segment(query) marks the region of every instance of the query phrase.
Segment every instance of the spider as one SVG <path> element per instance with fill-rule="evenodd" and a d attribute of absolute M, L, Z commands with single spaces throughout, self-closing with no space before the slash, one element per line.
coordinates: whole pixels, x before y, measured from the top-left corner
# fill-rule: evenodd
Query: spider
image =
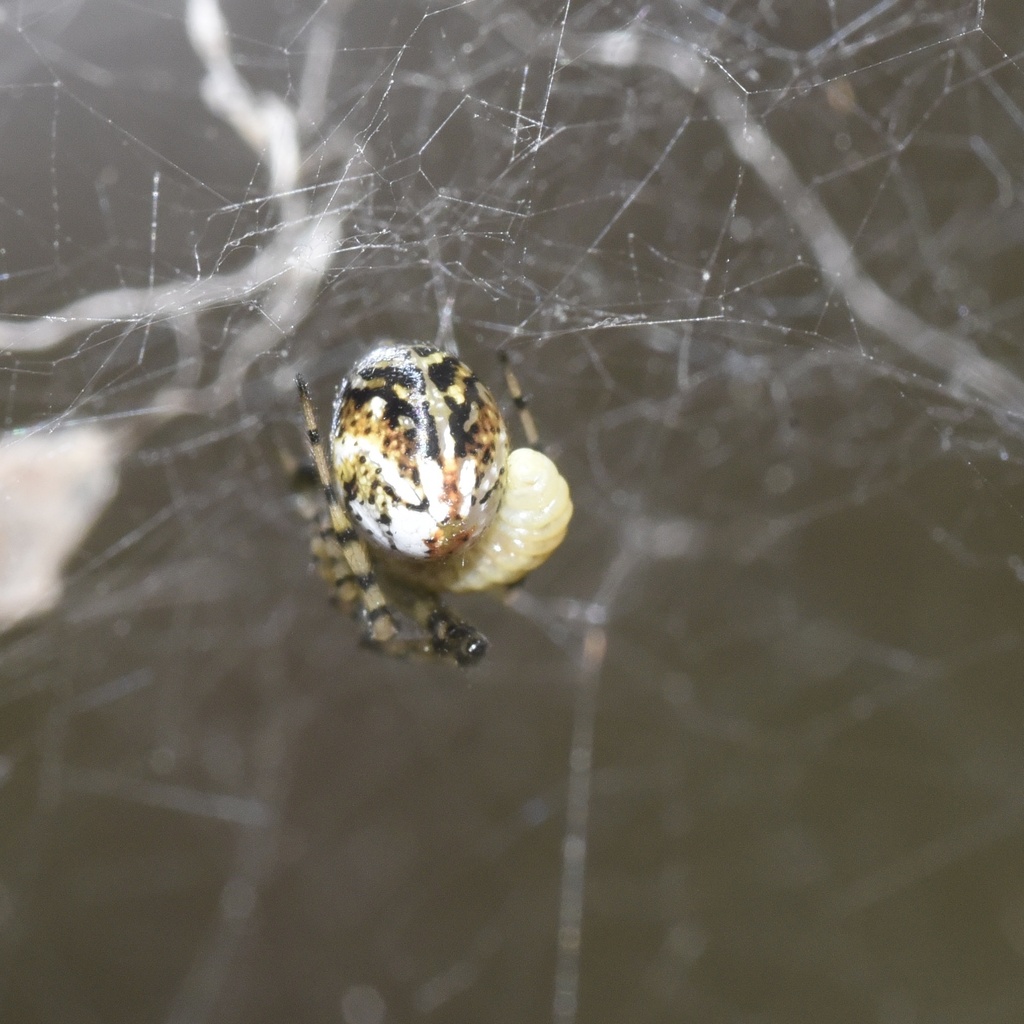
<path fill-rule="evenodd" d="M 508 432 L 496 400 L 469 367 L 452 355 L 426 344 L 381 344 L 356 363 L 338 390 L 327 451 L 318 428 L 316 412 L 305 379 L 296 378 L 315 475 L 310 481 L 321 486 L 327 507 L 306 514 L 318 522 L 310 547 L 319 572 L 332 585 L 340 608 L 362 622 L 364 643 L 389 655 L 449 658 L 463 666 L 477 661 L 487 652 L 487 638 L 441 603 L 441 594 L 506 588 L 543 563 L 563 540 L 573 511 L 569 488 L 552 461 L 537 449 L 539 435 L 515 376 L 503 358 L 506 382 L 529 445 L 509 451 Z M 401 624 L 400 612 L 418 628 L 411 637 Z"/>

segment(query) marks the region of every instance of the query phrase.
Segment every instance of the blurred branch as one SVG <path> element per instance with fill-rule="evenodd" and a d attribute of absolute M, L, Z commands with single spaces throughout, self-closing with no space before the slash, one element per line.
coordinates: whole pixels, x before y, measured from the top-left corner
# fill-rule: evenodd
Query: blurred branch
<path fill-rule="evenodd" d="M 36 319 L 0 319 L 0 352 L 20 354 L 45 351 L 104 323 L 143 327 L 157 320 L 180 321 L 192 327 L 198 313 L 259 298 L 258 313 L 237 330 L 222 357 L 212 382 L 201 389 L 187 384 L 199 378 L 200 366 L 156 394 L 143 416 L 128 426 L 63 426 L 15 432 L 0 439 L 0 482 L 6 482 L 2 524 L 5 545 L 0 555 L 0 630 L 53 606 L 61 595 L 61 569 L 117 490 L 119 462 L 150 429 L 178 415 L 211 412 L 233 401 L 252 362 L 287 339 L 313 308 L 340 243 L 346 192 L 369 168 L 362 150 L 350 142 L 346 168 L 332 189 L 300 189 L 300 119 L 297 110 L 274 94 L 256 94 L 238 72 L 232 59 L 229 28 L 217 0 L 187 0 L 185 21 L 190 42 L 206 69 L 200 92 L 209 110 L 228 124 L 262 162 L 279 220 L 270 242 L 240 269 L 147 288 L 122 288 L 96 293 Z M 327 71 L 307 75 L 314 110 Z M 312 49 L 310 59 L 323 57 L 324 44 Z"/>

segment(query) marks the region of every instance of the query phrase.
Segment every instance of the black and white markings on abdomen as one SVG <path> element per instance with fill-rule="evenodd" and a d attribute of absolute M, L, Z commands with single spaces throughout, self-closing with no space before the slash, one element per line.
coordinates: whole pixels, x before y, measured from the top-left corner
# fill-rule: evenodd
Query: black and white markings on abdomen
<path fill-rule="evenodd" d="M 425 345 L 384 345 L 372 351 L 353 368 L 337 397 L 331 434 L 331 461 L 351 515 L 370 543 L 416 561 L 442 559 L 476 541 L 492 521 L 502 498 L 508 452 L 508 433 L 494 397 L 466 365 L 451 355 Z"/>

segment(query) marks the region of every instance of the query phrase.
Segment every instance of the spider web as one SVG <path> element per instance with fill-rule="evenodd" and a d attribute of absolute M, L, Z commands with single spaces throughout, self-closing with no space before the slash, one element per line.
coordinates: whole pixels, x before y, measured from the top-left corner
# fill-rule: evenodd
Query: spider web
<path fill-rule="evenodd" d="M 0 24 L 4 158 L 0 166 L 0 703 L 0 936 L 3 1019 L 22 1022 L 391 1021 L 1019 1022 L 1024 1008 L 1022 589 L 1024 562 L 1021 141 L 1024 134 L 1024 26 L 1016 0 L 716 0 L 710 2 L 338 0 L 268 5 L 189 0 L 181 7 L 96 1 L 9 5 Z M 573 487 L 576 515 L 564 547 L 503 604 L 480 596 L 453 602 L 491 638 L 489 657 L 473 671 L 380 659 L 362 649 L 309 570 L 308 539 L 289 495 L 286 461 L 303 450 L 293 375 L 308 377 L 322 411 L 353 359 L 382 337 L 453 345 L 485 380 L 499 382 L 498 348 L 509 351 L 549 448 Z"/>

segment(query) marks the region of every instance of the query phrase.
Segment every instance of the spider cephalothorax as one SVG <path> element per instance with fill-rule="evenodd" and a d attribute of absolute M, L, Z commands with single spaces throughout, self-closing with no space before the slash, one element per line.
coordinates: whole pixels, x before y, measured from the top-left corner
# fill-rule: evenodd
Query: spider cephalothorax
<path fill-rule="evenodd" d="M 301 377 L 298 383 L 311 452 L 328 503 L 312 546 L 321 574 L 334 584 L 341 606 L 363 617 L 366 642 L 390 653 L 448 655 L 463 665 L 479 659 L 486 650 L 486 640 L 475 628 L 459 620 L 441 603 L 439 594 L 507 587 L 544 562 L 563 539 L 573 510 L 567 485 L 550 459 L 531 448 L 509 449 L 507 429 L 494 396 L 464 363 L 431 345 L 385 345 L 376 348 L 355 365 L 337 393 L 330 439 L 330 457 L 325 453 L 308 389 Z M 536 443 L 536 432 L 513 374 L 505 373 L 530 443 Z M 419 637 L 403 637 L 393 604 L 407 613 L 420 628 Z"/>

